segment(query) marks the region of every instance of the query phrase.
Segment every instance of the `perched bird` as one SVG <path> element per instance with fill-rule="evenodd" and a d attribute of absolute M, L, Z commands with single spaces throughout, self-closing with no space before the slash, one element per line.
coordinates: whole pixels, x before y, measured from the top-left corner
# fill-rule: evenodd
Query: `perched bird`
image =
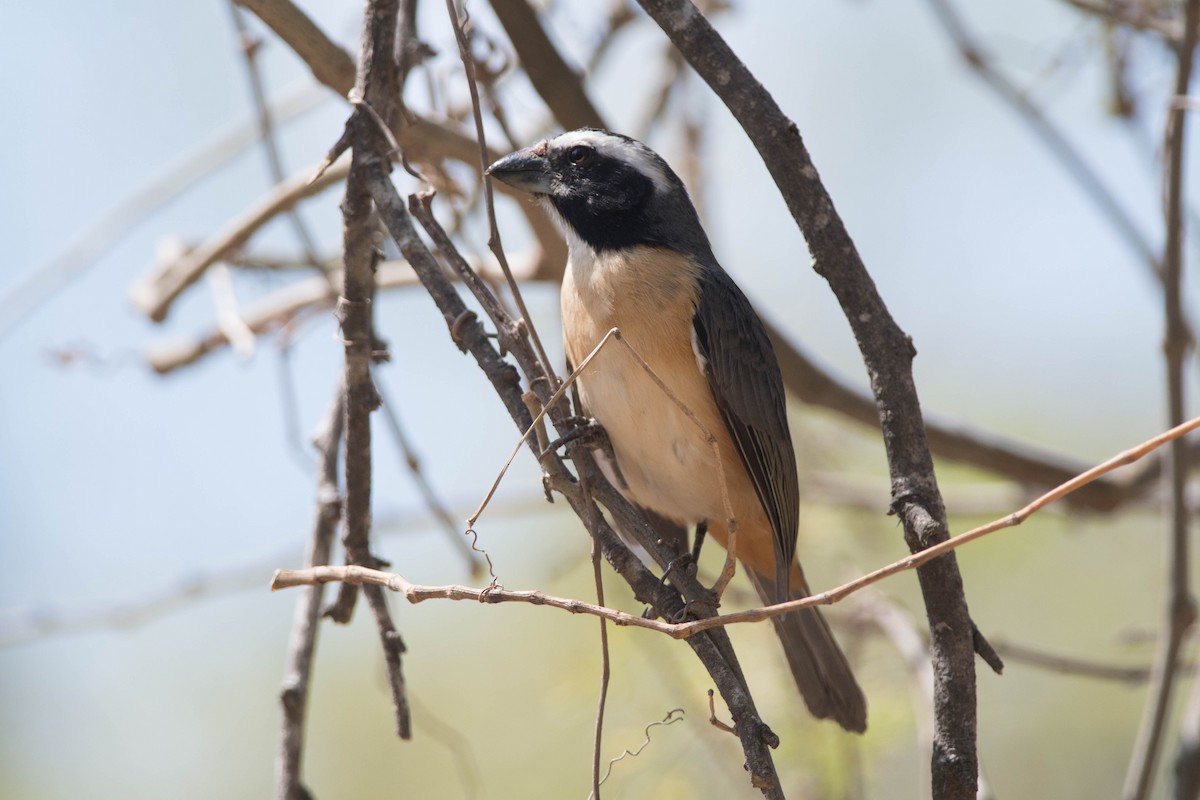
<path fill-rule="evenodd" d="M 600 459 L 607 476 L 632 502 L 680 525 L 706 525 L 712 536 L 725 547 L 729 534 L 719 475 L 723 472 L 737 529 L 736 552 L 765 604 L 807 596 L 809 590 L 795 554 L 799 508 L 797 467 L 785 411 L 785 396 L 779 366 L 763 325 L 742 292 L 717 261 L 683 183 L 660 156 L 637 140 L 598 129 L 580 128 L 503 157 L 487 170 L 491 176 L 541 199 L 561 219 L 570 250 L 561 296 L 565 349 L 571 364 L 580 364 L 610 329 L 615 328 L 715 437 L 722 469 L 704 435 L 621 345 L 611 344 L 593 359 L 577 380 L 583 409 L 605 428 L 618 468 Z M 773 619 L 797 685 L 811 712 L 858 733 L 866 728 L 866 703 L 847 661 L 818 609 L 810 608 Z"/>

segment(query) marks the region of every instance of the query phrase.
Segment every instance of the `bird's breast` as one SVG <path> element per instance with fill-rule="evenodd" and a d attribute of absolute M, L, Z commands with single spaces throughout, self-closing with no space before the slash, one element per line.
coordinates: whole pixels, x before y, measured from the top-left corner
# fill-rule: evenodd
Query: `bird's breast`
<path fill-rule="evenodd" d="M 735 452 L 692 346 L 692 321 L 697 297 L 696 265 L 688 258 L 668 251 L 641 247 L 617 253 L 577 253 L 574 247 L 563 285 L 562 310 L 566 351 L 573 365 L 579 366 L 613 327 L 618 328 L 627 347 L 613 338 L 592 359 L 579 378 L 580 395 L 586 411 L 604 426 L 612 443 L 629 498 L 676 521 L 691 523 L 703 519 L 724 519 L 716 456 L 708 440 L 712 434 L 724 463 L 740 471 Z M 646 362 L 644 368 L 630 350 Z"/>

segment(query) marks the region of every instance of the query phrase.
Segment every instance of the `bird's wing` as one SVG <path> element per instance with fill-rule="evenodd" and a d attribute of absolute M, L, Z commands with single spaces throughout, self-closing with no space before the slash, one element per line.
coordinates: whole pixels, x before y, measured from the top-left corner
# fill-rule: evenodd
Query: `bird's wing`
<path fill-rule="evenodd" d="M 696 353 L 705 360 L 704 370 L 714 398 L 775 534 L 777 565 L 777 585 L 786 596 L 788 572 L 794 556 L 798 522 L 799 495 L 796 460 L 786 418 L 784 389 L 778 365 L 764 326 L 737 285 L 718 265 L 700 270 L 700 293 L 693 321 Z"/>

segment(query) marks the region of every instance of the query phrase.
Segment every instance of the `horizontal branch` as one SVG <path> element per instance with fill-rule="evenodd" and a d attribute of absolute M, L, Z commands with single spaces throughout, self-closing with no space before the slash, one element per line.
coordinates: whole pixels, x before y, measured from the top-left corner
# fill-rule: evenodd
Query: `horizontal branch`
<path fill-rule="evenodd" d="M 401 575 L 355 566 L 276 571 L 271 584 L 271 590 L 338 581 L 350 583 L 381 586 L 403 594 L 411 604 L 433 599 L 467 600 L 485 603 L 517 602 L 554 607 L 575 614 L 587 614 L 608 620 L 618 625 L 645 628 L 679 639 L 685 639 L 703 631 L 732 624 L 755 623 L 808 607 L 833 604 L 856 592 L 885 578 L 912 569 L 970 542 L 997 531 L 1018 525 L 1046 506 L 1061 499 L 1105 474 L 1135 462 L 1154 450 L 1200 427 L 1200 416 L 1117 455 L 1048 492 L 1018 511 L 899 560 L 833 589 L 801 599 L 682 623 L 671 623 L 629 614 L 618 610 L 574 599 L 558 597 L 533 590 L 480 589 L 458 585 L 428 586 L 413 584 Z"/>

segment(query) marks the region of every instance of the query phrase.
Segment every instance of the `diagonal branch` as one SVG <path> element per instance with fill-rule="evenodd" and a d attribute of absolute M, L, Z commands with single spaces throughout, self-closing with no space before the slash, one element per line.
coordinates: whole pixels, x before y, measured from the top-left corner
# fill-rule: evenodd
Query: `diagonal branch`
<path fill-rule="evenodd" d="M 408 213 L 382 167 L 371 179 L 370 188 L 383 222 L 440 309 L 454 342 L 474 356 L 522 433 L 530 427 L 531 417 L 522 399 L 519 375 L 496 351 L 475 316 L 468 309 L 414 229 Z M 685 599 L 696 617 L 712 617 L 716 610 L 704 604 L 709 592 L 683 570 L 672 571 L 668 584 L 653 576 L 620 540 L 606 519 L 582 495 L 579 482 L 572 478 L 557 453 L 539 453 L 532 439 L 529 448 L 540 457 L 550 487 L 562 493 L 599 545 L 602 555 L 630 585 L 637 599 L 652 606 L 659 615 L 671 620 L 683 612 Z M 735 719 L 751 780 L 769 799 L 784 797 L 769 750 L 779 741 L 758 713 L 727 634 L 721 629 L 688 638 L 688 643 L 709 672 Z M 659 564 L 665 566 L 675 554 L 665 551 L 654 532 L 637 511 L 606 482 L 586 445 L 572 441 L 567 452 L 597 501 L 608 510 L 621 530 L 634 537 Z M 561 435 L 571 429 L 561 406 L 549 404 L 552 388 L 527 338 L 500 313 L 492 319 L 500 342 L 519 362 L 532 388 Z M 470 268 L 453 248 L 444 251 L 461 275 Z M 483 286 L 477 298 L 487 309 L 493 302 Z M 419 210 L 423 205 L 414 197 L 408 206 Z"/>
<path fill-rule="evenodd" d="M 235 0 L 230 0 L 230 7 L 245 64 L 259 126 L 259 133 L 272 183 L 281 184 L 286 177 L 276 138 L 273 120 L 267 100 L 257 56 L 261 42 L 253 38 L 243 16 L 243 12 L 237 5 Z M 286 212 L 307 263 L 316 268 L 320 262 L 313 239 L 297 209 L 293 208 Z"/>
<path fill-rule="evenodd" d="M 276 186 L 242 215 L 233 220 L 203 243 L 179 259 L 157 268 L 137 282 L 131 290 L 131 302 L 156 323 L 165 320 L 174 300 L 201 277 L 208 268 L 232 253 L 249 241 L 256 232 L 278 215 L 287 211 L 304 199 L 324 191 L 345 178 L 349 169 L 349 160 L 341 159 L 315 181 L 309 182 L 314 169 L 309 167 Z"/>
<path fill-rule="evenodd" d="M 490 4 L 513 45 L 523 70 L 535 89 L 551 109 L 560 123 L 568 129 L 597 125 L 600 115 L 584 92 L 582 76 L 567 63 L 552 42 L 534 10 L 526 0 L 490 0 Z"/>
<path fill-rule="evenodd" d="M 357 71 L 352 56 L 329 38 L 302 10 L 289 0 L 234 0 L 238 5 L 252 12 L 278 35 L 311 69 L 315 78 L 345 98 L 355 85 Z"/>
<path fill-rule="evenodd" d="M 825 277 L 843 309 L 861 350 L 875 396 L 892 478 L 892 509 L 904 523 L 906 543 L 913 552 L 947 541 L 948 533 L 945 510 L 938 488 L 911 369 L 913 344 L 891 317 L 817 173 L 795 123 L 790 120 L 690 0 L 638 0 L 642 6 L 731 111 L 758 150 L 808 244 L 817 273 Z M 926 564 L 917 571 L 930 625 L 935 681 L 935 728 L 932 783 L 934 798 L 975 798 L 978 784 L 974 647 L 971 621 L 956 560 L 952 554 Z"/>

